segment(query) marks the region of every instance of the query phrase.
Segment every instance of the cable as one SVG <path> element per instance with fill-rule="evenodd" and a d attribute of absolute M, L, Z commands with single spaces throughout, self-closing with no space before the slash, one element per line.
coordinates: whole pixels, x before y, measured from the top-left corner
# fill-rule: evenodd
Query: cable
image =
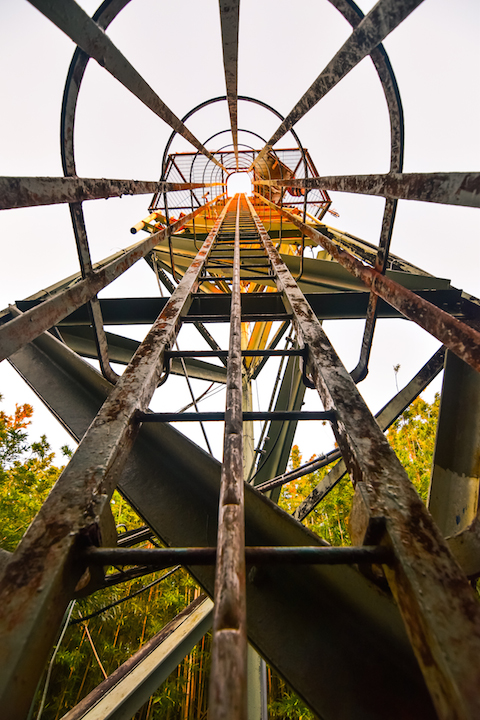
<path fill-rule="evenodd" d="M 54 662 L 64 636 L 69 625 L 69 621 L 76 601 L 74 599 L 69 605 L 65 614 L 65 618 L 63 628 L 50 661 L 48 668 L 42 697 L 36 720 L 40 720 L 44 707 L 52 671 Z"/>
<path fill-rule="evenodd" d="M 207 396 L 210 391 L 214 385 L 216 383 L 212 382 L 209 386 L 206 391 L 204 391 L 201 395 L 196 398 L 195 402 L 198 403 Z M 181 413 L 182 413 L 189 409 L 190 407 L 194 406 L 194 402 L 193 401 L 187 405 L 183 407 L 178 411 L 176 412 Z"/>
<path fill-rule="evenodd" d="M 107 610 L 120 604 L 125 601 L 138 595 L 154 586 L 171 575 L 178 570 L 182 566 L 178 565 L 166 573 L 166 574 L 125 597 L 118 600 L 86 616 L 72 620 L 69 624 L 71 626 L 79 624 L 101 614 Z"/>
<path fill-rule="evenodd" d="M 209 399 L 218 393 L 225 390 L 225 386 L 224 384 L 220 384 L 220 386 L 213 389 L 206 394 L 201 395 L 197 398 L 197 402 L 198 402 L 204 399 Z M 188 408 L 192 406 L 192 404 L 185 406 L 176 412 L 181 413 L 186 411 Z"/>

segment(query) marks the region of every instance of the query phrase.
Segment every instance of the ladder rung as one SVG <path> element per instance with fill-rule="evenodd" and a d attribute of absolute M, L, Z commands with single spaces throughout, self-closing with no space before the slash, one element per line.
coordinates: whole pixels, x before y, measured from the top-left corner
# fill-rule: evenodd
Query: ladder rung
<path fill-rule="evenodd" d="M 287 312 L 267 313 L 242 312 L 241 321 L 244 322 L 270 322 L 279 321 L 283 322 L 291 320 L 293 316 L 292 314 Z M 183 322 L 221 323 L 230 323 L 231 319 L 230 315 L 222 313 L 223 314 L 197 314 L 189 316 L 188 315 L 183 318 Z"/>
<path fill-rule="evenodd" d="M 265 357 L 288 356 L 303 356 L 306 352 L 302 349 L 264 349 L 262 350 L 242 350 L 240 354 L 244 357 Z M 228 350 L 202 350 L 198 351 L 194 350 L 187 350 L 185 351 L 169 351 L 165 352 L 165 358 L 175 358 L 186 357 L 190 358 L 211 357 L 228 357 Z"/>
<path fill-rule="evenodd" d="M 263 243 L 255 239 L 249 240 L 245 240 L 245 238 L 242 242 L 242 239 L 239 244 L 242 245 L 258 245 L 263 248 Z M 233 241 L 229 240 L 225 240 L 221 241 L 217 241 L 217 242 L 214 247 L 216 248 L 219 245 L 230 245 L 234 245 Z"/>
<path fill-rule="evenodd" d="M 386 546 L 342 546 L 338 547 L 313 545 L 315 546 L 263 546 L 245 547 L 245 559 L 248 564 L 270 563 L 341 564 L 387 564 L 394 559 L 394 552 Z M 178 564 L 185 565 L 215 565 L 217 553 L 217 547 L 153 548 L 104 548 L 90 547 L 84 550 L 83 557 L 88 563 L 102 566 L 111 565 L 117 566 L 128 565 L 160 566 L 167 567 Z"/>
<path fill-rule="evenodd" d="M 244 421 L 262 421 L 266 420 L 279 421 L 303 421 L 307 420 L 314 421 L 335 421 L 335 413 L 332 411 L 312 411 L 308 412 L 304 411 L 255 411 L 251 412 L 244 412 L 242 416 Z M 136 414 L 136 419 L 141 422 L 197 422 L 224 421 L 226 412 L 153 413 L 146 413 L 140 412 Z"/>
<path fill-rule="evenodd" d="M 241 276 L 240 279 L 242 281 L 252 281 L 257 280 L 259 281 L 267 279 L 275 279 L 275 275 L 271 274 L 261 274 L 263 275 Z M 232 281 L 232 276 L 218 276 L 220 277 L 204 278 L 200 278 L 199 281 L 200 283 L 209 282 L 215 282 L 220 280 L 223 281 Z"/>
<path fill-rule="evenodd" d="M 240 255 L 240 259 L 261 259 L 267 257 L 265 253 L 262 255 L 257 254 L 253 255 Z M 215 259 L 223 259 L 221 256 L 217 258 L 215 255 L 210 254 L 209 258 L 209 262 L 212 258 Z M 233 261 L 233 255 L 229 255 L 224 259 L 228 259 L 231 257 Z"/>
<path fill-rule="evenodd" d="M 266 264 L 254 264 L 251 263 L 247 264 L 240 264 L 240 270 L 245 269 L 268 268 L 270 267 L 270 263 Z M 232 263 L 229 263 L 225 261 L 223 262 L 209 262 L 204 266 L 207 268 L 211 267 L 228 268 L 232 267 Z"/>
<path fill-rule="evenodd" d="M 245 269 L 269 268 L 270 267 L 270 263 L 266 265 L 258 264 L 254 264 L 248 263 L 250 264 L 241 264 L 240 266 L 240 270 Z"/>

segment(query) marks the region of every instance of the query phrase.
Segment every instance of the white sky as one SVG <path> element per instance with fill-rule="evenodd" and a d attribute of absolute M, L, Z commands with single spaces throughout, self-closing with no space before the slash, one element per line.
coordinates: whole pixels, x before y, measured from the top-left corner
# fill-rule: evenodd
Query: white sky
<path fill-rule="evenodd" d="M 476 171 L 480 165 L 480 102 L 478 93 L 480 5 L 476 0 L 425 0 L 384 43 L 396 74 L 404 106 L 406 128 L 405 171 Z M 3 71 L 0 77 L 0 175 L 61 175 L 59 120 L 64 81 L 75 45 L 25 0 L 0 0 L 0 52 Z M 107 30 L 117 46 L 179 117 L 198 103 L 225 92 L 217 0 L 133 0 Z M 326 0 L 241 0 L 239 93 L 263 99 L 286 115 L 351 32 L 349 25 Z M 158 180 L 163 149 L 171 130 L 92 60 L 88 66 L 79 99 L 75 140 L 78 175 Z M 389 125 L 385 100 L 371 60 L 367 57 L 295 127 L 321 174 L 347 174 L 389 171 Z M 23 298 L 79 269 L 68 209 L 65 205 L 1 212 L 0 307 Z M 479 213 L 475 210 L 400 200 L 392 246 L 395 253 L 479 297 L 480 293 Z M 368 378 L 359 389 L 375 412 L 396 392 L 393 366 L 400 363 L 399 384 L 404 385 L 440 344 L 414 325 L 400 320 L 378 322 Z M 83 204 L 93 259 L 98 260 L 132 243 L 130 227 L 147 214 L 148 196 L 94 201 Z M 377 244 L 385 200 L 332 192 L 333 206 L 341 215 L 329 223 Z M 5 411 L 12 411 L 14 402 L 33 402 L 35 409 L 34 437 L 45 431 L 55 449 L 69 439 L 5 361 L 0 367 L 0 386 Z M 325 329 L 349 370 L 357 364 L 364 322 L 346 321 L 339 323 L 325 322 Z M 156 295 L 158 291 L 152 273 L 142 261 L 102 293 L 103 297 Z M 187 124 L 201 141 L 229 125 L 226 104 L 217 104 L 193 117 Z M 271 114 L 241 102 L 238 125 L 270 138 L 279 123 Z M 331 438 L 307 429 L 299 441 L 305 457 L 331 448 Z M 175 378 L 164 402 L 177 409 L 188 400 L 183 379 Z M 314 391 L 307 391 L 307 409 L 319 408 Z M 92 14 L 97 3 L 85 0 L 79 4 Z M 263 409 L 268 401 L 264 382 L 259 389 Z M 178 151 L 191 149 L 181 138 L 173 146 Z M 276 147 L 292 146 L 291 136 L 286 136 Z M 374 2 L 358 2 L 366 13 Z M 193 347 L 188 337 L 180 347 Z M 200 393 L 205 384 L 197 382 L 195 387 Z M 222 443 L 215 438 L 217 453 Z"/>

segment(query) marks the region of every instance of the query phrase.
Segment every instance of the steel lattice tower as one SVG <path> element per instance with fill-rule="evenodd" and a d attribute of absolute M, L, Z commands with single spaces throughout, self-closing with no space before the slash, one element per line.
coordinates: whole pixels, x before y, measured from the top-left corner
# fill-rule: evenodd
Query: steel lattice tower
<path fill-rule="evenodd" d="M 282 675 L 320 718 L 477 718 L 480 714 L 479 686 L 480 612 L 470 581 L 480 576 L 478 513 L 480 425 L 480 302 L 390 252 L 390 246 L 399 199 L 479 207 L 479 173 L 403 173 L 404 127 L 399 89 L 382 42 L 422 1 L 382 0 L 365 16 L 350 0 L 330 0 L 352 26 L 350 37 L 286 117 L 259 99 L 238 95 L 239 0 L 218 2 L 227 95 L 207 100 L 179 119 L 113 44 L 106 31 L 127 1 L 106 0 L 91 18 L 72 0 L 29 0 L 78 45 L 69 69 L 62 105 L 61 144 L 64 178 L 0 177 L 1 209 L 68 202 L 80 266 L 78 274 L 7 308 L 0 316 L 0 359 L 8 359 L 80 444 L 16 551 L 1 554 L 0 650 L 2 707 L 9 719 L 25 718 L 70 599 L 108 586 L 107 567 L 129 566 L 125 578 L 179 563 L 186 566 L 206 593 L 66 717 L 131 717 L 213 623 L 213 657 L 209 712 L 211 720 L 247 718 L 247 641 Z M 95 60 L 174 130 L 165 148 L 159 182 L 77 177 L 73 138 L 77 101 L 89 58 Z M 375 66 L 388 106 L 391 135 L 390 171 L 384 175 L 321 176 L 294 129 L 298 122 L 367 55 Z M 367 375 L 376 318 L 404 316 L 442 342 L 442 347 L 374 418 L 356 387 Z M 444 367 L 445 374 L 428 509 L 423 505 L 383 433 Z M 97 263 L 92 263 L 82 202 L 128 194 L 152 195 L 148 216 L 131 230 L 146 233 L 139 242 Z M 378 247 L 329 226 L 327 220 L 334 190 L 384 197 L 386 202 Z M 352 547 L 330 547 L 301 523 L 348 471 L 356 491 L 350 517 Z M 226 384 L 226 406 L 216 412 L 200 412 L 194 397 L 191 412 L 150 411 L 152 395 L 173 373 Z M 292 472 L 286 469 L 298 421 L 330 422 L 339 447 Z M 98 293 L 143 258 L 169 296 L 152 298 L 98 300 Z M 366 318 L 358 365 L 348 373 L 321 326 L 324 319 Z M 339 461 L 291 517 L 276 506 L 281 486 L 335 460 Z M 224 422 L 223 462 L 219 462 L 169 423 Z M 282 361 L 277 390 L 268 409 L 253 412 L 250 384 L 274 356 Z M 190 118 L 205 107 L 219 108 L 227 103 L 231 126 L 201 143 L 187 127 Z M 238 103 L 258 105 L 275 115 L 279 127 L 269 140 L 238 127 Z M 146 527 L 116 536 L 109 503 L 116 487 L 144 519 Z M 175 338 L 185 323 L 193 324 L 204 341 L 202 348 L 178 349 Z M 151 325 L 141 344 L 105 330 L 104 325 Z M 253 194 L 226 195 L 228 177 L 247 172 L 253 184 Z M 207 323 L 229 324 L 229 347 L 219 347 Z M 306 386 L 319 393 L 318 411 L 301 410 Z M 153 535 L 166 547 L 146 550 L 133 547 Z M 259 447 L 253 447 L 253 421 L 265 422 Z M 172 144 L 181 135 L 194 149 L 173 153 Z M 325 252 L 311 260 L 304 249 L 318 246 Z M 99 358 L 101 375 L 82 358 Z M 239 133 L 249 132 L 254 146 L 239 142 Z M 289 131 L 295 147 L 278 145 Z M 119 377 L 111 362 L 127 365 Z"/>

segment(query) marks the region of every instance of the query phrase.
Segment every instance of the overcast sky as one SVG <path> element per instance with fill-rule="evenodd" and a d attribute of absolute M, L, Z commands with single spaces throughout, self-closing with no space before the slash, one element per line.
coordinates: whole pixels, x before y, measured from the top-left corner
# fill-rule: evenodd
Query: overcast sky
<path fill-rule="evenodd" d="M 480 101 L 478 93 L 480 6 L 477 0 L 425 0 L 384 43 L 396 74 L 404 106 L 406 128 L 405 171 L 476 171 L 480 166 Z M 75 45 L 25 0 L 0 0 L 0 50 L 3 70 L 0 79 L 0 167 L 2 175 L 60 175 L 59 122 L 64 81 Z M 225 92 L 217 0 L 133 0 L 108 29 L 109 36 L 179 118 L 198 103 Z M 286 115 L 351 32 L 349 25 L 327 0 L 242 0 L 240 26 L 239 93 L 265 100 Z M 89 63 L 79 98 L 75 141 L 78 174 L 87 177 L 158 179 L 163 148 L 171 130 L 94 62 Z M 303 143 L 309 150 L 320 174 L 387 172 L 389 167 L 389 120 L 381 86 L 369 57 L 362 62 L 295 127 Z M 23 298 L 79 269 L 68 210 L 68 206 L 1 211 L 0 307 Z M 473 209 L 400 201 L 392 244 L 393 252 L 476 296 L 480 295 L 479 212 Z M 378 322 L 369 376 L 359 389 L 376 412 L 396 391 L 393 366 L 400 363 L 399 384 L 405 384 L 440 344 L 414 325 L 402 320 Z M 149 197 L 141 197 L 93 201 L 84 204 L 92 256 L 96 261 L 133 242 L 129 228 L 147 214 Z M 332 193 L 333 205 L 340 215 L 326 222 L 378 244 L 384 199 Z M 357 364 L 363 327 L 362 322 L 325 323 L 326 330 L 349 370 Z M 102 293 L 102 297 L 156 295 L 158 291 L 151 272 L 142 261 Z M 226 105 L 217 104 L 192 118 L 188 125 L 201 141 L 229 125 Z M 32 395 L 5 361 L 0 368 L 0 391 L 4 396 L 3 408 L 11 412 L 14 402 L 32 402 Z M 270 137 L 279 123 L 271 114 L 242 103 L 239 108 L 239 126 Z M 34 436 L 46 431 L 55 448 L 68 440 L 34 399 L 36 418 Z M 308 432 L 300 443 L 305 455 L 329 450 L 331 441 Z M 319 407 L 314 393 L 309 391 L 306 408 Z M 181 152 L 191 148 L 180 138 L 173 148 Z M 97 3 L 84 0 L 80 4 L 92 14 Z M 291 136 L 286 136 L 276 147 L 292 146 Z M 184 393 L 184 382 L 177 379 L 174 392 Z M 366 13 L 374 3 L 358 3 Z"/>

